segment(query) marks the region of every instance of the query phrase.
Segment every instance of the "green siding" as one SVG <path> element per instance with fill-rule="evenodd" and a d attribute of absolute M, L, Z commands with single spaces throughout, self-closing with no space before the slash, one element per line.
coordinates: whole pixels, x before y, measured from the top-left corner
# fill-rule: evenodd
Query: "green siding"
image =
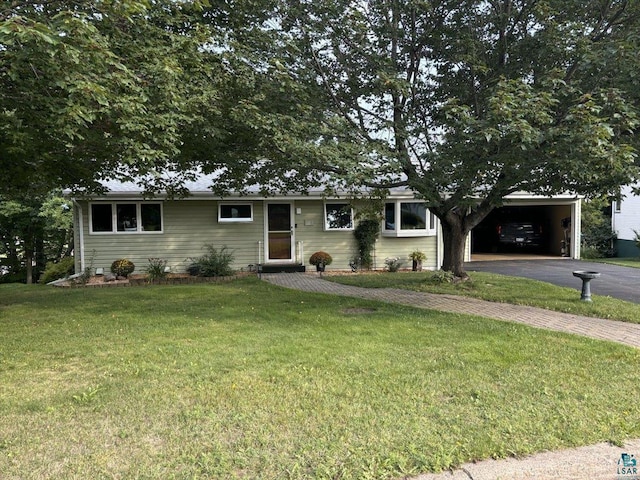
<path fill-rule="evenodd" d="M 264 217 L 265 201 L 252 201 L 254 220 L 248 223 L 217 223 L 218 202 L 211 200 L 178 200 L 163 202 L 163 233 L 150 233 L 89 234 L 89 202 L 82 202 L 85 265 L 95 268 L 103 267 L 107 272 L 114 259 L 127 258 L 136 264 L 136 273 L 144 273 L 150 257 L 166 259 L 173 272 L 184 272 L 193 257 L 197 257 L 205 253 L 204 246 L 210 244 L 218 248 L 226 245 L 234 253 L 235 259 L 233 268 L 246 270 L 248 266 L 259 262 L 259 251 L 264 252 Z M 324 250 L 331 254 L 334 260 L 329 269 L 348 270 L 350 260 L 356 256 L 357 249 L 353 231 L 324 231 L 324 203 L 319 200 L 298 200 L 292 203 L 294 225 L 295 259 L 310 267 L 308 260 L 313 251 Z M 436 236 L 401 238 L 380 236 L 376 245 L 374 256 L 376 268 L 384 268 L 384 259 L 388 257 L 399 257 L 403 262 L 403 267 L 410 268 L 411 264 L 407 254 L 417 249 L 426 253 L 427 259 L 423 264 L 423 268 L 436 269 Z"/>
<path fill-rule="evenodd" d="M 119 258 L 129 258 L 136 266 L 136 273 L 143 273 L 148 263 L 148 258 L 155 257 L 166 259 L 173 272 L 184 272 L 190 263 L 190 258 L 201 256 L 206 251 L 204 246 L 210 244 L 218 248 L 226 245 L 235 255 L 234 268 L 241 269 L 258 262 L 258 240 L 261 240 L 263 227 L 263 213 L 262 202 L 254 202 L 254 221 L 250 223 L 229 223 L 219 224 L 217 220 L 217 201 L 184 200 L 163 202 L 163 219 L 164 227 L 162 233 L 102 234 L 89 234 L 88 203 L 83 205 L 84 220 L 85 262 L 95 268 L 102 267 L 108 270 L 112 262 Z"/>
<path fill-rule="evenodd" d="M 640 250 L 637 246 L 635 241 L 629 240 L 623 240 L 617 239 L 615 242 L 615 247 L 617 251 L 616 256 L 621 258 L 636 257 L 640 256 Z"/>
<path fill-rule="evenodd" d="M 313 252 L 320 250 L 328 252 L 333 257 L 333 263 L 327 269 L 345 270 L 350 268 L 349 263 L 357 254 L 357 246 L 353 231 L 324 231 L 324 205 L 322 201 L 297 201 L 295 207 L 300 209 L 301 213 L 295 215 L 296 229 L 296 241 L 303 241 L 304 263 L 308 268 L 312 268 L 307 261 Z M 436 269 L 437 236 L 419 237 L 386 237 L 381 234 L 378 239 L 374 252 L 374 268 L 385 268 L 384 260 L 388 257 L 399 257 L 403 262 L 403 268 L 412 266 L 408 254 L 417 249 L 422 250 L 427 256 L 427 260 L 423 264 L 423 268 Z"/>

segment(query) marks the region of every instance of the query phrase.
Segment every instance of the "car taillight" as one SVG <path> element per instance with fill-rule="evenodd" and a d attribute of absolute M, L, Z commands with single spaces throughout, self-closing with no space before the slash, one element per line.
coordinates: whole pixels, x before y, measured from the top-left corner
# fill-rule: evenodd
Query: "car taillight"
<path fill-rule="evenodd" d="M 496 229 L 499 236 L 501 233 L 501 229 L 502 229 L 501 225 L 497 225 Z"/>

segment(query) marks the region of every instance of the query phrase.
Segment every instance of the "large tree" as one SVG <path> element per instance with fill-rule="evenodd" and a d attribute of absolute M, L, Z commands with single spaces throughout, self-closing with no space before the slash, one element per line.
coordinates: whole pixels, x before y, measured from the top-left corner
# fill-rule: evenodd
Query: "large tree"
<path fill-rule="evenodd" d="M 443 268 L 463 277 L 464 244 L 469 232 L 510 194 L 520 190 L 546 195 L 568 191 L 587 195 L 615 194 L 620 186 L 637 177 L 633 132 L 637 125 L 634 87 L 638 65 L 639 3 L 628 0 L 396 0 L 392 1 L 336 0 L 323 1 L 283 0 L 279 27 L 290 36 L 290 53 L 281 55 L 295 77 L 311 80 L 310 88 L 322 87 L 324 103 L 316 99 L 315 105 L 324 109 L 312 155 L 297 159 L 302 178 L 309 178 L 309 171 L 327 172 L 347 185 L 406 186 L 426 202 L 442 223 L 444 246 Z M 274 156 L 267 168 L 293 168 Z"/>
<path fill-rule="evenodd" d="M 248 110 L 256 94 L 250 79 L 257 74 L 248 51 L 266 51 L 267 30 L 261 26 L 269 14 L 268 1 L 235 1 L 111 0 L 105 1 L 11 0 L 0 6 L 0 170 L 6 180 L 0 183 L 0 194 L 17 196 L 35 189 L 45 192 L 52 187 L 82 188 L 90 192 L 98 189 L 103 178 L 136 179 L 151 192 L 165 190 L 172 194 L 180 194 L 182 181 L 193 174 L 201 155 L 208 157 L 237 149 L 232 141 L 236 134 L 235 127 L 243 127 L 241 118 L 229 122 L 229 112 L 241 105 Z M 247 146 L 259 143 L 253 135 L 247 139 Z"/>

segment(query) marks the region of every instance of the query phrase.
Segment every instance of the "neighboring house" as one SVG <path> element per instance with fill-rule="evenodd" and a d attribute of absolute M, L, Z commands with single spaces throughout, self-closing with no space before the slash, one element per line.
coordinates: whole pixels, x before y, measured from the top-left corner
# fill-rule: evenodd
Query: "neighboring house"
<path fill-rule="evenodd" d="M 187 185 L 191 195 L 184 199 L 143 199 L 141 189 L 132 183 L 108 183 L 108 194 L 91 199 L 73 199 L 77 273 L 88 267 L 108 271 L 113 260 L 127 258 L 136 264 L 136 272 L 143 272 L 151 257 L 165 259 L 173 272 L 184 272 L 193 258 L 205 254 L 205 246 L 228 247 L 234 254 L 234 269 L 247 271 L 262 266 L 309 266 L 309 256 L 320 249 L 334 257 L 329 269 L 348 270 L 357 250 L 354 234 L 358 210 L 366 205 L 364 200 L 355 200 L 352 205 L 348 198 L 326 198 L 321 189 L 300 194 L 266 198 L 251 192 L 243 196 L 216 197 L 209 188 L 212 178 L 205 177 Z M 385 258 L 398 257 L 406 267 L 410 267 L 409 253 L 418 249 L 427 255 L 422 268 L 435 270 L 441 266 L 443 253 L 439 220 L 408 189 L 391 190 L 381 213 L 380 235 L 374 249 L 374 268 L 384 268 Z M 560 218 L 568 215 L 577 220 L 573 226 L 579 230 L 580 200 L 573 197 L 556 197 L 552 199 L 516 194 L 512 201 L 516 205 L 548 210 L 554 222 L 560 224 Z M 562 232 L 558 227 L 553 242 L 558 245 L 555 254 L 560 255 Z M 577 244 L 572 252 L 577 259 L 579 252 Z M 471 241 L 466 256 L 471 256 Z"/>
<path fill-rule="evenodd" d="M 636 245 L 635 239 L 636 237 L 635 231 L 640 232 L 640 196 L 634 194 L 632 190 L 633 186 L 626 186 L 621 189 L 622 200 L 613 202 L 612 209 L 612 231 L 616 232 L 617 238 L 615 247 L 617 252 L 617 257 L 635 257 L 640 255 L 640 250 Z"/>

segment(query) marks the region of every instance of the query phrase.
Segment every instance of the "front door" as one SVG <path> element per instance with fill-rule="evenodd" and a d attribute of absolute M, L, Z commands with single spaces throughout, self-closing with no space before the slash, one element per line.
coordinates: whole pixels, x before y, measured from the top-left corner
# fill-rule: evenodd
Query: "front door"
<path fill-rule="evenodd" d="M 266 258 L 267 262 L 291 262 L 293 259 L 293 234 L 292 211 L 292 205 L 288 203 L 269 203 L 267 206 L 267 219 Z"/>

